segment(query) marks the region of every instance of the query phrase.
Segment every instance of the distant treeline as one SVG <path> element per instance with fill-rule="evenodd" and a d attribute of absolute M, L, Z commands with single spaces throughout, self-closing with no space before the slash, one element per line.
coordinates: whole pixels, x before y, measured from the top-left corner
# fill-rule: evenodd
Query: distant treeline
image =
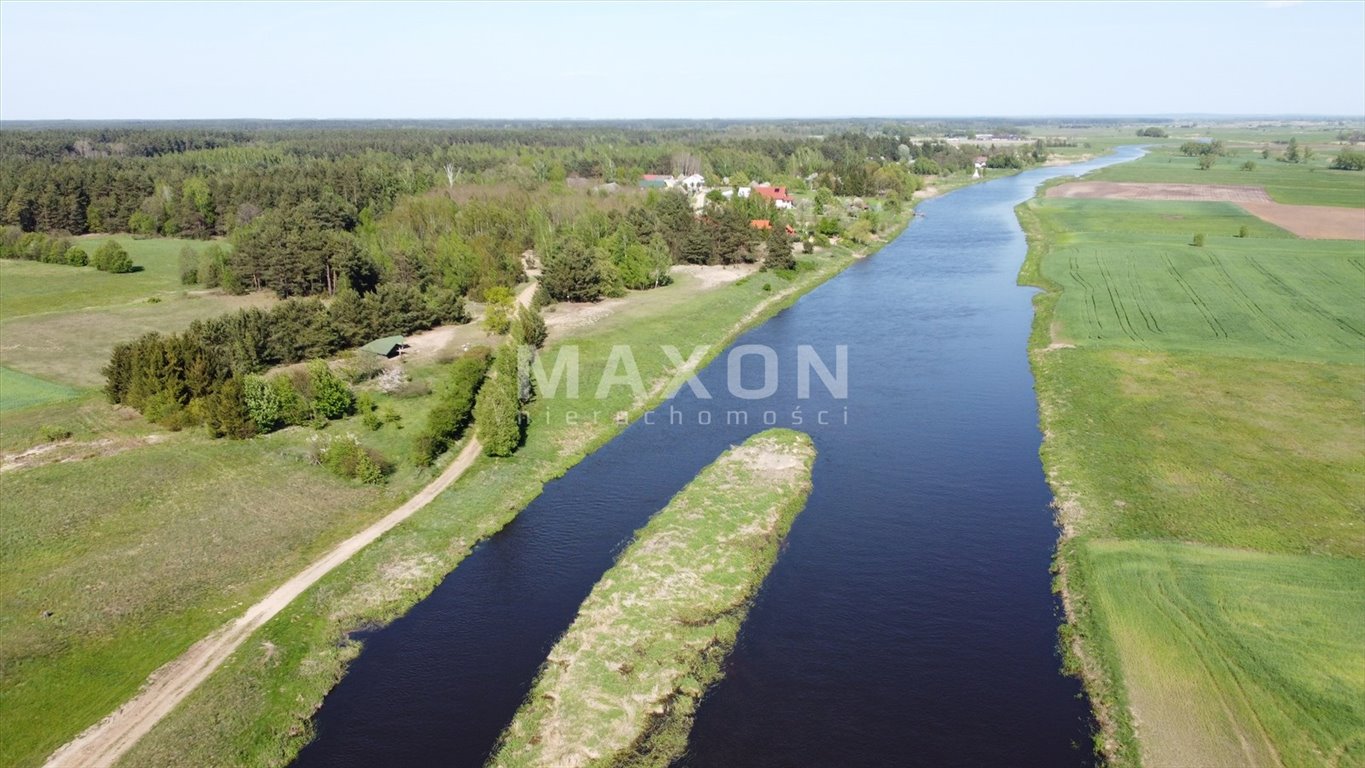
<path fill-rule="evenodd" d="M 222 236 L 248 225 L 265 211 L 280 211 L 333 194 L 356 212 L 378 218 L 401 197 L 460 182 L 531 187 L 578 177 L 633 184 L 642 173 L 701 173 L 714 178 L 742 175 L 790 186 L 812 174 L 826 174 L 847 189 L 833 189 L 838 194 L 864 195 L 873 168 L 882 163 L 926 158 L 944 172 L 970 169 L 973 155 L 991 150 L 933 141 L 903 143 L 895 131 L 845 131 L 817 137 L 775 125 L 718 132 L 699 129 L 632 130 L 595 125 L 581 127 L 428 129 L 306 127 L 260 130 L 196 127 L 179 129 L 122 127 L 0 131 L 0 224 L 14 224 L 27 231 L 118 232 L 196 237 Z"/>

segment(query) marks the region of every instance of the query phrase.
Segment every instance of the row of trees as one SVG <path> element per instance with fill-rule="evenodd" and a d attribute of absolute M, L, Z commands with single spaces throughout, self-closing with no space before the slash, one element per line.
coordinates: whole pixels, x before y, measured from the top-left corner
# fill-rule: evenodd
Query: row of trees
<path fill-rule="evenodd" d="M 33 261 L 49 264 L 81 267 L 92 266 L 99 270 L 117 274 L 133 272 L 138 269 L 122 246 L 113 239 L 105 240 L 91 256 L 82 248 L 73 244 L 68 237 L 51 235 L 35 232 L 25 233 L 17 227 L 7 226 L 0 229 L 0 258 Z"/>

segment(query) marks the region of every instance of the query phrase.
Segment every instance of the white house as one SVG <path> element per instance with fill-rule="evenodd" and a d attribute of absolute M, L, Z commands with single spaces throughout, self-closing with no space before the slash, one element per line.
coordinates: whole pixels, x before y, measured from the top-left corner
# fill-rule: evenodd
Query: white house
<path fill-rule="evenodd" d="M 681 178 L 676 181 L 676 185 L 693 194 L 702 191 L 706 182 L 702 175 L 695 173 Z"/>
<path fill-rule="evenodd" d="M 974 160 L 974 169 L 973 178 L 980 178 L 983 174 L 988 162 L 988 158 L 984 156 L 977 156 Z"/>

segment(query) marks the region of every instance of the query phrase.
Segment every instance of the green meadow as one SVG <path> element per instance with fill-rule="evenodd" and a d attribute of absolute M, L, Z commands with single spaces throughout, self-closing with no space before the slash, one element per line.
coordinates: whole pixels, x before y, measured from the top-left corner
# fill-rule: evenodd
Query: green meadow
<path fill-rule="evenodd" d="M 76 396 L 77 391 L 68 387 L 41 379 L 0 366 L 0 413 L 65 400 Z"/>
<path fill-rule="evenodd" d="M 1262 158 L 1260 146 L 1230 146 L 1230 155 L 1218 158 L 1214 166 L 1207 170 L 1200 170 L 1197 159 L 1179 154 L 1177 145 L 1161 145 L 1137 160 L 1108 167 L 1087 176 L 1087 180 L 1114 182 L 1136 182 L 1255 186 L 1263 187 L 1272 199 L 1283 204 L 1365 207 L 1365 172 L 1329 170 L 1336 149 L 1317 149 L 1308 163 L 1287 163 L 1275 159 L 1284 151 L 1282 146 L 1271 146 L 1269 159 Z M 1249 161 L 1255 164 L 1254 170 L 1243 170 L 1242 166 Z"/>
<path fill-rule="evenodd" d="M 1082 671 L 1104 728 L 1096 740 L 1114 765 L 1356 765 L 1365 763 L 1365 662 L 1365 518 L 1365 243 L 1300 240 L 1227 204 L 1037 198 L 1016 209 L 1031 239 L 1021 281 L 1040 286 L 1031 350 L 1045 439 L 1042 455 L 1067 533 L 1056 563 L 1072 614 L 1064 634 L 1072 670 Z M 1203 174 L 1192 178 L 1158 156 L 1105 169 L 1093 179 L 1237 183 Z M 1311 184 L 1295 202 L 1345 199 L 1358 182 L 1321 171 L 1274 168 L 1274 175 Z M 1294 184 L 1266 185 L 1279 200 Z M 1194 233 L 1207 234 L 1203 248 L 1191 245 Z"/>

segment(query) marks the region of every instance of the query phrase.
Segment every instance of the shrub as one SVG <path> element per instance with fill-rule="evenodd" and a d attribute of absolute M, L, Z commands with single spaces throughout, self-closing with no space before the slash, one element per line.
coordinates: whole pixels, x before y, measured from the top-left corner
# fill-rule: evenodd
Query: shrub
<path fill-rule="evenodd" d="M 1249 172 L 1256 170 L 1256 162 L 1249 160 L 1240 165 L 1240 170 Z"/>
<path fill-rule="evenodd" d="M 100 246 L 95 252 L 91 260 L 92 264 L 99 270 L 116 274 L 128 273 L 134 271 L 134 265 L 125 250 L 114 240 L 110 239 Z"/>
<path fill-rule="evenodd" d="M 40 428 L 40 437 L 45 442 L 55 442 L 68 439 L 72 436 L 72 432 L 68 429 L 46 425 Z"/>
<path fill-rule="evenodd" d="M 486 304 L 483 325 L 490 334 L 499 335 L 507 333 L 511 325 L 511 314 L 513 306 L 513 298 L 510 290 L 503 286 L 494 286 L 485 291 Z"/>
<path fill-rule="evenodd" d="M 274 387 L 261 376 L 246 376 L 243 381 L 243 395 L 247 410 L 258 431 L 263 433 L 273 431 L 281 421 L 281 406 L 278 393 Z"/>
<path fill-rule="evenodd" d="M 1365 170 L 1365 152 L 1351 149 L 1342 149 L 1333 160 L 1330 165 L 1331 169 L 1342 170 L 1349 170 L 1358 171 Z"/>
<path fill-rule="evenodd" d="M 343 381 L 333 374 L 324 360 L 313 360 L 308 365 L 308 376 L 312 391 L 311 403 L 314 416 L 326 419 L 335 419 L 353 413 L 355 406 L 355 397 Z"/>
<path fill-rule="evenodd" d="M 1247 225 L 1241 225 L 1238 232 L 1237 237 L 1240 238 L 1247 238 L 1249 235 L 1249 229 Z"/>
<path fill-rule="evenodd" d="M 338 435 L 316 449 L 316 461 L 340 477 L 355 479 L 368 484 L 380 484 L 393 470 L 393 466 L 378 452 L 362 445 L 354 434 Z"/>
<path fill-rule="evenodd" d="M 379 357 L 362 350 L 340 366 L 340 374 L 349 383 L 358 384 L 380 376 L 387 369 Z"/>
<path fill-rule="evenodd" d="M 519 344 L 537 348 L 542 347 L 547 338 L 548 331 L 545 321 L 538 311 L 524 307 L 520 307 L 517 312 L 516 320 L 513 326 L 513 339 Z"/>
<path fill-rule="evenodd" d="M 199 256 L 190 246 L 186 245 L 181 250 L 179 254 L 179 269 L 180 281 L 182 285 L 196 285 L 199 281 Z"/>
<path fill-rule="evenodd" d="M 1192 244 L 1196 247 L 1203 247 L 1205 244 L 1205 235 L 1202 233 L 1196 233 L 1193 238 L 1193 242 Z"/>
<path fill-rule="evenodd" d="M 89 258 L 86 252 L 81 247 L 72 247 L 66 253 L 66 261 L 70 266 L 83 267 L 89 265 Z"/>

